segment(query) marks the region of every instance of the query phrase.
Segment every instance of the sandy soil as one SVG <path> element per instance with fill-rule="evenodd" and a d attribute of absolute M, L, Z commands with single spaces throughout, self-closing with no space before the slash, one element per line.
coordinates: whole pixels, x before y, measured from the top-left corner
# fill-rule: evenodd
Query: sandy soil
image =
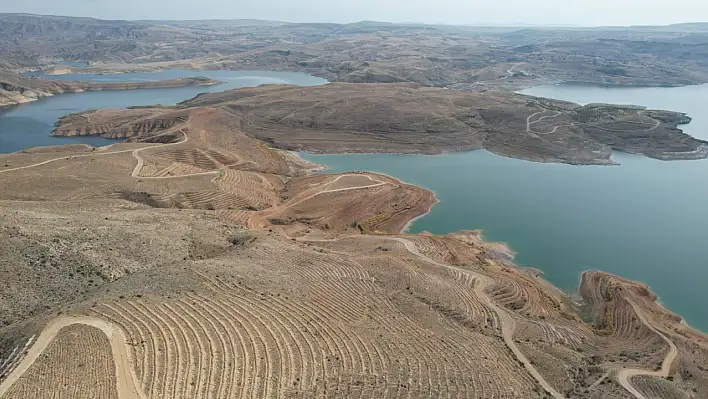
<path fill-rule="evenodd" d="M 304 397 L 316 396 L 429 397 L 628 397 L 649 398 L 657 392 L 708 392 L 708 339 L 659 306 L 647 287 L 599 272 L 585 272 L 575 299 L 540 279 L 538 271 L 515 268 L 512 254 L 504 245 L 484 242 L 478 232 L 462 232 L 445 236 L 401 234 L 406 224 L 436 203 L 433 193 L 376 173 L 311 174 L 314 166 L 240 132 L 241 121 L 223 109 L 207 107 L 178 115 L 161 129 L 146 128 L 134 142 L 98 149 L 83 146 L 30 151 L 0 157 L 15 165 L 0 172 L 0 224 L 1 264 L 10 265 L 1 277 L 9 286 L 0 304 L 0 370 L 7 373 L 0 388 L 5 392 L 38 361 L 62 326 L 80 323 L 100 328 L 110 340 L 119 394 L 129 397 Z M 533 115 L 527 122 L 533 132 L 559 116 L 551 112 Z"/>
<path fill-rule="evenodd" d="M 0 383 L 0 397 L 6 394 L 12 386 L 35 362 L 61 329 L 72 324 L 82 324 L 98 328 L 105 333 L 109 340 L 115 364 L 118 396 L 122 398 L 145 398 L 132 365 L 127 341 L 123 331 L 106 321 L 98 318 L 82 317 L 61 317 L 50 322 L 41 333 L 18 366 Z"/>

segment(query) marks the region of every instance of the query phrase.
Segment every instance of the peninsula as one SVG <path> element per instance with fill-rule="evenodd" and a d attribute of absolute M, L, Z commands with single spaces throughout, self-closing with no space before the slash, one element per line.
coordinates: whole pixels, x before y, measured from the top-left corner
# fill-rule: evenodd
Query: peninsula
<path fill-rule="evenodd" d="M 582 272 L 576 293 L 568 294 L 543 279 L 539 270 L 518 267 L 506 245 L 484 241 L 479 230 L 442 235 L 404 233 L 406 224 L 435 208 L 435 193 L 382 174 L 363 171 L 327 174 L 292 151 L 330 153 L 361 152 L 437 154 L 480 149 L 529 161 L 610 166 L 613 149 L 668 161 L 707 158 L 708 143 L 683 133 L 679 126 L 692 120 L 684 113 L 626 105 L 580 104 L 515 94 L 513 90 L 542 83 L 568 81 L 615 86 L 678 86 L 708 82 L 708 24 L 620 28 L 543 28 L 467 27 L 369 22 L 346 24 L 296 24 L 268 21 L 105 21 L 85 18 L 0 13 L 0 107 L 67 92 L 212 85 L 217 81 L 198 77 L 139 83 L 87 83 L 23 77 L 28 69 L 56 73 L 116 73 L 174 68 L 198 71 L 223 69 L 305 71 L 334 82 L 323 86 L 267 85 L 199 95 L 173 106 L 146 106 L 78 112 L 58 119 L 51 135 L 65 137 L 92 135 L 123 140 L 100 148 L 82 144 L 27 148 L 0 158 L 0 398 L 76 397 L 127 398 L 258 398 L 425 397 L 626 399 L 708 397 L 708 337 L 660 305 L 648 286 L 597 270 Z M 88 65 L 79 69 L 63 63 L 79 61 Z"/>
<path fill-rule="evenodd" d="M 272 85 L 203 94 L 172 107 L 88 111 L 60 118 L 52 136 L 99 135 L 109 138 L 142 138 L 159 135 L 193 113 L 216 109 L 225 111 L 235 120 L 236 128 L 248 135 L 283 149 L 321 153 L 374 152 L 435 154 L 484 148 L 499 155 L 541 162 L 558 162 L 574 164 L 612 164 L 610 157 L 612 149 L 666 160 L 699 159 L 708 157 L 708 144 L 682 132 L 676 126 L 689 122 L 691 118 L 679 112 L 644 109 L 640 107 L 599 104 L 582 105 L 503 92 L 473 93 L 423 87 L 416 84 L 336 84 L 307 87 Z M 218 130 L 222 126 L 209 126 Z"/>
<path fill-rule="evenodd" d="M 88 82 L 47 80 L 36 78 L 24 78 L 0 71 L 0 107 L 11 106 L 37 100 L 46 97 L 64 93 L 73 92 L 107 90 L 125 90 L 195 86 L 209 86 L 218 84 L 221 82 L 201 77 L 182 78 L 158 81 L 134 82 Z"/>

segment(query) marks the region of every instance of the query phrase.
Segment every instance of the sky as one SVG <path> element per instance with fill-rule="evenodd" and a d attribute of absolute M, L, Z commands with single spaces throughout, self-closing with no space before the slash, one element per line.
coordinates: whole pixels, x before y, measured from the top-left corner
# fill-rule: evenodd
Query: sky
<path fill-rule="evenodd" d="M 84 16 L 108 19 L 262 19 L 292 22 L 332 22 L 343 23 L 367 20 L 394 22 L 410 22 L 473 25 L 554 25 L 577 26 L 620 25 L 661 25 L 684 22 L 708 21 L 708 0 L 493 0 L 257 0 L 0 0 L 0 12 L 14 12 L 59 15 Z"/>

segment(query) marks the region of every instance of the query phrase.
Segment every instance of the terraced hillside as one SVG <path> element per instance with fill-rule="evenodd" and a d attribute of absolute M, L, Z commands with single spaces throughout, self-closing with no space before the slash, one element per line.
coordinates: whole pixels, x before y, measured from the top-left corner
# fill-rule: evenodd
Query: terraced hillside
<path fill-rule="evenodd" d="M 611 336 L 602 328 L 581 322 L 561 294 L 522 270 L 512 270 L 483 254 L 489 249 L 461 237 L 425 238 L 439 243 L 419 246 L 411 235 L 357 235 L 331 240 L 286 240 L 268 233 L 244 230 L 229 239 L 235 244 L 217 254 L 178 265 L 164 265 L 151 272 L 133 274 L 92 295 L 92 299 L 72 306 L 70 312 L 84 319 L 100 320 L 123 332 L 137 386 L 145 397 L 419 397 L 440 396 L 494 398 L 573 397 L 630 397 L 622 383 L 648 397 L 658 392 L 686 395 L 695 380 L 682 378 L 675 368 L 682 363 L 705 364 L 703 359 L 685 354 L 669 355 L 677 335 L 668 324 L 647 321 L 646 330 L 663 330 L 650 339 L 666 340 L 660 351 L 669 364 L 668 379 L 650 376 L 656 367 L 651 348 L 628 365 L 611 361 L 623 341 L 637 339 L 619 318 Z M 629 283 L 601 273 L 588 273 L 583 280 L 584 290 L 604 291 L 602 280 L 616 281 L 627 301 L 641 302 L 644 298 Z M 436 261 L 425 253 L 446 255 L 444 247 L 466 248 L 470 261 L 452 265 Z M 500 287 L 523 287 L 522 279 L 527 287 L 506 290 L 535 305 L 515 310 L 499 298 Z M 34 369 L 47 368 L 52 356 L 38 358 L 11 388 L 19 391 Z M 628 319 L 648 320 L 661 310 L 653 304 L 649 309 L 639 308 Z M 633 369 L 639 373 L 624 383 L 620 374 Z M 144 284 L 161 275 L 165 276 L 157 287 Z M 75 357 L 74 351 L 68 343 L 65 350 Z M 705 346 L 705 338 L 691 342 Z M 706 378 L 699 371 L 693 378 Z"/>
<path fill-rule="evenodd" d="M 202 271 L 196 272 L 203 289 L 176 299 L 139 299 L 110 302 L 94 307 L 93 312 L 123 327 L 135 341 L 146 342 L 135 355 L 144 390 L 151 396 L 200 397 L 366 396 L 383 397 L 405 394 L 416 396 L 441 396 L 452 395 L 482 397 L 534 397 L 534 381 L 517 362 L 498 337 L 469 331 L 441 318 L 416 300 L 392 297 L 391 287 L 376 282 L 381 273 L 363 264 L 300 246 L 258 244 L 240 251 L 244 259 L 260 259 L 264 261 L 226 262 L 222 259 L 213 261 Z M 420 310 L 431 325 L 424 325 L 405 314 L 412 309 Z M 490 373 L 470 373 L 477 365 L 487 363 Z M 514 377 L 507 380 L 492 377 L 492 368 Z M 402 267 L 404 262 L 388 259 L 392 266 Z M 263 286 L 261 279 L 274 280 L 272 285 Z M 290 289 L 277 289 L 286 281 L 290 282 Z M 235 276 L 221 276 L 226 269 Z M 272 275 L 271 270 L 280 270 L 281 276 Z M 396 273 L 410 274 L 405 268 Z"/>
<path fill-rule="evenodd" d="M 105 334 L 97 328 L 79 324 L 71 324 L 59 330 L 42 354 L 42 359 L 33 363 L 10 388 L 3 396 L 10 398 L 32 398 L 45 397 L 48 392 L 52 392 L 53 397 L 84 397 L 113 399 L 119 397 L 117 390 L 115 363 L 111 353 L 109 342 Z"/>
<path fill-rule="evenodd" d="M 106 147 L 70 146 L 30 150 L 0 157 L 0 239 L 0 276 L 6 288 L 0 292 L 0 398 L 38 396 L 50 390 L 72 397 L 204 398 L 309 397 L 635 398 L 708 396 L 708 339 L 656 304 L 654 295 L 644 286 L 593 270 L 584 274 L 575 299 L 540 279 L 538 271 L 515 267 L 511 252 L 502 244 L 484 242 L 475 230 L 444 236 L 401 234 L 407 221 L 428 211 L 436 200 L 430 192 L 375 173 L 311 174 L 319 168 L 288 152 L 272 148 L 243 132 L 246 121 L 223 107 L 202 107 L 180 112 L 161 128 L 141 130 L 128 141 Z M 535 132 L 558 112 L 540 111 L 526 120 Z M 123 116 L 117 115 L 116 126 L 125 126 Z"/>

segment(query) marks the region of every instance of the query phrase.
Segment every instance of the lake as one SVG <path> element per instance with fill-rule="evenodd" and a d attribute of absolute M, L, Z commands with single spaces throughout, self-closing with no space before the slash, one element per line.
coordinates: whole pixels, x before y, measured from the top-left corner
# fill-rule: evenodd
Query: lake
<path fill-rule="evenodd" d="M 517 253 L 517 264 L 542 269 L 547 280 L 568 291 L 574 290 L 584 269 L 600 269 L 649 284 L 667 307 L 681 315 L 693 326 L 708 332 L 708 312 L 702 305 L 707 297 L 705 286 L 708 281 L 708 246 L 704 242 L 708 235 L 708 184 L 708 161 L 682 161 L 664 162 L 616 152 L 612 157 L 622 166 L 578 166 L 536 163 L 499 157 L 483 150 L 439 156 L 370 154 L 350 155 L 303 155 L 307 160 L 328 165 L 330 171 L 369 170 L 388 174 L 434 191 L 441 202 L 411 226 L 411 232 L 428 231 L 439 234 L 468 229 L 483 229 L 487 240 L 507 242 Z M 192 71 L 168 70 L 155 73 L 131 73 L 115 75 L 62 75 L 49 77 L 55 79 L 109 82 L 158 80 L 201 75 L 226 82 L 217 86 L 75 93 L 61 95 L 0 111 L 0 153 L 12 152 L 33 146 L 78 143 L 101 145 L 113 142 L 97 137 L 55 138 L 48 136 L 55 121 L 64 114 L 99 108 L 119 108 L 133 105 L 174 104 L 204 92 L 212 92 L 271 83 L 306 85 L 325 84 L 326 80 L 300 73 L 256 71 Z M 705 111 L 708 85 L 677 88 L 618 89 L 582 86 L 550 86 L 531 88 L 523 93 L 585 103 L 596 102 L 634 104 L 686 112 L 695 120 L 684 128 L 689 134 L 708 140 L 708 116 Z"/>
<path fill-rule="evenodd" d="M 542 270 L 546 279 L 562 289 L 572 291 L 576 289 L 581 271 L 599 269 L 648 284 L 666 307 L 683 316 L 689 324 L 708 332 L 708 309 L 703 305 L 708 297 L 706 286 L 708 282 L 708 161 L 660 161 L 623 153 L 612 154 L 620 166 L 578 166 L 536 163 L 500 157 L 482 150 L 439 156 L 374 154 L 328 155 L 302 155 L 308 160 L 329 166 L 328 172 L 367 170 L 388 174 L 407 182 L 433 190 L 440 201 L 431 212 L 413 223 L 409 232 L 427 231 L 442 234 L 468 229 L 483 229 L 486 240 L 507 242 L 517 254 L 516 264 Z M 597 102 L 644 105 L 649 107 L 687 112 L 694 118 L 692 123 L 683 127 L 686 132 L 702 139 L 708 139 L 708 118 L 705 100 L 708 96 L 708 85 L 677 88 L 613 88 L 549 85 L 522 91 L 527 94 L 583 103 Z"/>
<path fill-rule="evenodd" d="M 73 143 L 83 143 L 96 146 L 109 144 L 115 141 L 96 137 L 83 137 L 61 138 L 49 136 L 57 119 L 67 114 L 91 109 L 110 108 L 123 108 L 128 106 L 157 104 L 172 105 L 193 97 L 200 93 L 224 91 L 236 88 L 256 86 L 263 84 L 278 84 L 315 85 L 328 83 L 323 79 L 302 73 L 262 71 L 206 71 L 167 70 L 159 72 L 114 74 L 110 75 L 86 75 L 82 74 L 49 76 L 46 78 L 57 80 L 75 80 L 95 82 L 125 82 L 162 80 L 194 76 L 201 76 L 225 82 L 219 85 L 209 86 L 151 89 L 116 91 L 99 91 L 79 93 L 68 93 L 5 109 L 0 109 L 0 153 L 9 153 L 35 146 L 57 145 Z"/>

